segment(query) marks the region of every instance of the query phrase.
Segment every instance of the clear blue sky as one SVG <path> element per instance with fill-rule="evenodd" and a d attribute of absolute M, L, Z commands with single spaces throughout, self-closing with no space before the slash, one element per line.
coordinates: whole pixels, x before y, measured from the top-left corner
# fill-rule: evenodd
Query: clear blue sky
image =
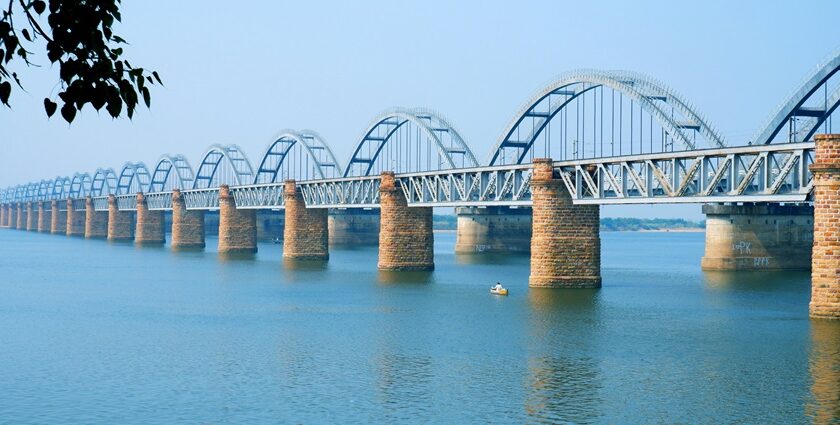
<path fill-rule="evenodd" d="M 0 109 L 3 153 L 0 157 L 0 186 L 109 167 L 119 168 L 125 161 L 143 161 L 152 166 L 162 153 L 184 153 L 195 166 L 211 143 L 238 143 L 255 163 L 277 130 L 311 128 L 321 133 L 344 161 L 370 118 L 390 106 L 427 106 L 441 111 L 454 121 L 482 161 L 522 102 L 553 76 L 577 68 L 631 69 L 662 79 L 693 102 L 733 144 L 750 136 L 803 77 L 840 45 L 840 2 L 728 2 L 479 2 L 459 5 L 452 2 L 264 2 L 127 0 L 123 4 L 123 22 L 116 31 L 132 44 L 126 49 L 130 61 L 159 71 L 167 87 L 153 91 L 152 110 L 141 110 L 133 120 L 116 120 L 88 109 L 70 126 L 56 116 L 49 121 L 43 113 L 42 98 L 56 87 L 57 72 L 41 53 L 34 61 L 46 67 L 21 70 L 28 93 L 15 91 L 12 110 Z M 701 217 L 699 206 L 604 207 L 604 216 L 672 216 Z"/>

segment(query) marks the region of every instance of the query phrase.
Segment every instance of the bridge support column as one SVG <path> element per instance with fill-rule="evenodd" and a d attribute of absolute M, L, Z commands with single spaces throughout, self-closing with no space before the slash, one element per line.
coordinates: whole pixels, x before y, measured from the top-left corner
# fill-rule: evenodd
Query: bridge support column
<path fill-rule="evenodd" d="M 468 253 L 491 252 L 501 253 L 508 252 L 530 252 L 532 225 L 532 210 L 528 208 L 490 207 L 483 208 L 475 207 L 456 208 L 457 220 L 457 232 L 455 248 L 455 253 Z"/>
<path fill-rule="evenodd" d="M 53 234 L 66 234 L 67 215 L 67 211 L 61 211 L 59 207 L 59 201 L 54 200 L 50 202 L 51 209 L 51 213 L 50 232 Z"/>
<path fill-rule="evenodd" d="M 164 211 L 158 210 L 153 211 L 148 209 L 148 205 L 145 197 L 142 193 L 138 193 L 136 199 L 137 211 L 136 224 L 135 243 L 139 245 L 159 245 L 164 244 L 165 240 L 164 217 Z"/>
<path fill-rule="evenodd" d="M 753 205 L 703 205 L 703 212 L 706 216 L 705 253 L 701 261 L 701 269 L 706 270 L 808 270 L 811 265 L 811 247 L 813 239 L 813 208 L 806 205 L 757 204 Z"/>
<path fill-rule="evenodd" d="M 38 221 L 37 228 L 38 232 L 47 233 L 51 231 L 52 214 L 51 201 L 43 201 L 38 203 Z"/>
<path fill-rule="evenodd" d="M 0 204 L 0 227 L 7 227 L 8 207 L 6 204 L 2 204 L 1 206 Z"/>
<path fill-rule="evenodd" d="M 814 224 L 812 266 L 812 290 L 809 308 L 811 318 L 840 319 L 840 134 L 816 135 L 816 150 L 814 163 L 810 166 L 814 179 Z"/>
<path fill-rule="evenodd" d="M 187 210 L 185 202 L 179 189 L 174 189 L 172 196 L 172 226 L 171 247 L 176 250 L 187 249 L 203 249 L 205 246 L 205 223 L 203 210 Z"/>
<path fill-rule="evenodd" d="M 230 188 L 226 185 L 222 185 L 219 189 L 219 232 L 218 253 L 255 253 L 257 249 L 256 220 L 256 210 L 250 209 L 237 209 L 234 198 L 230 193 Z"/>
<path fill-rule="evenodd" d="M 601 287 L 600 264 L 599 205 L 573 205 L 571 197 L 562 181 L 554 176 L 553 160 L 544 158 L 533 160 L 534 170 L 530 184 L 532 193 L 533 211 L 529 287 L 567 288 L 597 288 Z"/>
<path fill-rule="evenodd" d="M 328 219 L 329 241 L 329 246 L 354 246 L 377 245 L 379 241 L 380 221 L 380 211 L 371 209 L 336 209 L 329 212 Z"/>
<path fill-rule="evenodd" d="M 380 197 L 380 225 L 378 266 L 379 270 L 400 271 L 411 271 L 434 270 L 433 234 L 432 227 L 432 207 L 408 207 L 406 199 L 401 189 L 396 184 L 394 172 L 382 172 L 379 191 Z"/>
<path fill-rule="evenodd" d="M 133 239 L 133 213 L 130 211 L 120 211 L 116 199 L 114 195 L 110 195 L 108 199 L 107 226 L 107 239 L 111 241 L 127 241 Z"/>
<path fill-rule="evenodd" d="M 283 257 L 287 259 L 304 260 L 327 260 L 329 256 L 328 241 L 329 237 L 328 230 L 328 210 L 324 208 L 306 208 L 300 189 L 296 187 L 296 181 L 286 179 L 284 189 L 285 218 L 283 242 Z"/>
<path fill-rule="evenodd" d="M 96 211 L 94 207 L 94 203 L 91 197 L 89 195 L 86 199 L 85 222 L 85 229 L 84 234 L 85 238 L 106 238 L 108 235 L 108 219 L 109 211 Z"/>
<path fill-rule="evenodd" d="M 66 235 L 69 236 L 85 236 L 86 220 L 86 212 L 79 211 L 75 210 L 72 200 L 68 199 L 66 202 L 67 210 Z"/>
<path fill-rule="evenodd" d="M 38 211 L 37 207 L 34 202 L 31 201 L 26 203 L 26 230 L 31 231 L 37 231 L 38 221 Z"/>
<path fill-rule="evenodd" d="M 19 230 L 26 230 L 27 216 L 24 204 L 22 202 L 17 205 L 16 217 L 16 221 L 15 228 Z"/>

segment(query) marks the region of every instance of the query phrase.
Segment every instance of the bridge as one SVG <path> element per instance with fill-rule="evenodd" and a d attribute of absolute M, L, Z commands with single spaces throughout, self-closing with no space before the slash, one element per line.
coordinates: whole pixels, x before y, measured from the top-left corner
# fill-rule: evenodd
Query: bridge
<path fill-rule="evenodd" d="M 329 258 L 329 221 L 379 211 L 366 225 L 378 227 L 380 270 L 428 270 L 434 267 L 431 221 L 433 207 L 456 207 L 459 212 L 459 247 L 505 249 L 506 220 L 515 215 L 513 230 L 529 232 L 532 287 L 600 287 L 599 205 L 617 204 L 699 203 L 708 215 L 704 269 L 733 270 L 813 268 L 814 280 L 811 309 L 812 317 L 840 317 L 840 257 L 833 254 L 839 241 L 829 230 L 840 226 L 835 220 L 840 161 L 840 135 L 816 135 L 833 131 L 832 115 L 840 103 L 840 54 L 821 63 L 774 111 L 753 138 L 731 146 L 696 107 L 663 83 L 646 75 L 627 71 L 579 70 L 559 76 L 525 101 L 506 127 L 486 159 L 481 163 L 452 122 L 438 111 L 422 108 L 394 108 L 379 113 L 363 130 L 348 161 L 340 162 L 326 141 L 313 130 L 281 130 L 254 164 L 237 145 L 212 145 L 194 168 L 183 154 L 165 154 L 152 168 L 141 162 L 127 162 L 121 169 L 105 168 L 0 189 L 0 224 L 6 227 L 151 244 L 165 243 L 164 212 L 171 212 L 173 249 L 204 248 L 205 211 L 219 211 L 219 252 L 255 252 L 257 210 L 284 210 L 284 258 L 321 261 Z"/>

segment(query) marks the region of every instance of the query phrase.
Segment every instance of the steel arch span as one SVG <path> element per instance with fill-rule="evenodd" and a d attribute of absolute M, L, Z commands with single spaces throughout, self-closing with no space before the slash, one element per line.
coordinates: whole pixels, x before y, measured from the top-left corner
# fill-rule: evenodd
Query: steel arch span
<path fill-rule="evenodd" d="M 50 199 L 51 194 L 54 183 L 54 180 L 40 180 L 38 187 L 37 196 L 36 200 L 41 201 Z"/>
<path fill-rule="evenodd" d="M 160 158 L 152 174 L 151 181 L 149 187 L 149 192 L 157 192 L 170 191 L 174 189 L 184 190 L 192 188 L 195 180 L 195 175 L 191 166 L 184 155 L 179 154 L 177 155 L 165 155 Z"/>
<path fill-rule="evenodd" d="M 37 198 L 40 186 L 40 182 L 31 182 L 26 185 L 25 201 L 29 202 L 37 200 Z"/>
<path fill-rule="evenodd" d="M 250 162 L 240 148 L 235 145 L 213 145 L 204 156 L 198 168 L 193 185 L 193 189 L 201 189 L 218 187 L 224 184 L 235 186 L 243 185 L 252 183 L 254 173 Z"/>
<path fill-rule="evenodd" d="M 332 151 L 319 134 L 310 130 L 295 131 L 286 129 L 282 130 L 266 150 L 260 163 L 254 180 L 254 184 L 265 183 L 273 183 L 287 179 L 304 180 L 331 178 L 343 176 L 343 170 Z"/>
<path fill-rule="evenodd" d="M 474 167 L 479 165 L 474 155 L 459 133 L 450 122 L 440 114 L 429 109 L 416 108 L 412 109 L 397 108 L 385 111 L 372 120 L 360 139 L 344 171 L 344 177 L 355 176 L 365 176 L 384 171 L 392 171 L 400 173 Z"/>
<path fill-rule="evenodd" d="M 142 162 L 133 163 L 129 162 L 124 165 L 118 178 L 115 195 L 121 195 L 134 194 L 138 192 L 148 193 L 151 179 L 151 176 L 146 165 Z"/>
<path fill-rule="evenodd" d="M 117 177 L 115 171 L 111 168 L 99 168 L 95 172 L 91 182 L 89 195 L 94 197 L 107 196 L 115 193 L 117 186 Z"/>
<path fill-rule="evenodd" d="M 489 165 L 518 164 L 528 162 L 535 156 L 550 156 L 560 159 L 576 159 L 610 157 L 620 155 L 692 150 L 703 147 L 719 148 L 726 145 L 724 139 L 694 107 L 675 92 L 655 79 L 630 71 L 580 70 L 561 75 L 535 94 L 524 104 L 505 128 L 488 161 Z"/>
<path fill-rule="evenodd" d="M 772 114 L 765 124 L 751 140 L 749 144 L 767 144 L 780 141 L 778 136 L 784 136 L 787 142 L 801 142 L 810 141 L 822 125 L 825 133 L 831 133 L 833 125 L 831 116 L 840 104 L 840 77 L 838 73 L 840 69 L 840 50 L 818 66 L 785 100 Z"/>
<path fill-rule="evenodd" d="M 87 173 L 76 173 L 72 178 L 70 188 L 69 197 L 76 199 L 84 198 L 91 195 L 92 177 Z"/>
<path fill-rule="evenodd" d="M 54 179 L 52 187 L 50 192 L 50 198 L 54 200 L 59 200 L 68 198 L 70 193 L 71 185 L 72 181 L 70 177 L 64 176 L 59 176 Z"/>

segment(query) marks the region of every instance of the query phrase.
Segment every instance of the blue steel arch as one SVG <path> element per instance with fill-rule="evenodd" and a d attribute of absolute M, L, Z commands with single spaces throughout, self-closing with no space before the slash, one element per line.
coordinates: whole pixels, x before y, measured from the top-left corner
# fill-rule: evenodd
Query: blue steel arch
<path fill-rule="evenodd" d="M 792 126 L 789 136 L 789 142 L 798 142 L 810 140 L 819 128 L 840 105 L 840 84 L 836 85 L 828 95 L 829 81 L 840 69 L 840 50 L 818 66 L 785 100 L 772 114 L 765 124 L 751 140 L 749 144 L 768 144 L 774 142 L 782 129 L 789 125 Z M 820 105 L 818 92 L 821 88 L 825 88 L 825 94 Z M 798 119 L 804 119 L 805 123 L 797 130 Z M 815 101 L 816 105 L 806 106 L 809 101 Z"/>
<path fill-rule="evenodd" d="M 92 179 L 89 173 L 77 173 L 72 177 L 70 186 L 69 197 L 76 199 L 87 197 L 91 194 Z"/>
<path fill-rule="evenodd" d="M 725 147 L 723 139 L 693 107 L 674 92 L 655 80 L 641 74 L 628 71 L 579 70 L 561 75 L 527 100 L 506 127 L 490 156 L 488 165 L 497 165 L 508 156 L 507 152 L 513 151 L 516 163 L 522 163 L 537 139 L 553 118 L 572 102 L 585 94 L 598 88 L 606 87 L 625 96 L 636 103 L 655 120 L 672 140 L 680 144 L 683 150 L 692 150 L 697 148 L 694 138 L 689 137 L 685 130 L 697 131 L 706 138 L 710 147 Z M 523 138 L 519 132 L 529 118 L 531 126 Z"/>
<path fill-rule="evenodd" d="M 29 184 L 22 184 L 15 187 L 15 201 L 18 202 L 25 202 L 26 200 L 26 192 L 28 185 Z"/>
<path fill-rule="evenodd" d="M 99 168 L 95 172 L 91 182 L 90 191 L 90 195 L 95 197 L 104 196 L 115 194 L 117 183 L 117 177 L 115 171 L 111 168 Z"/>
<path fill-rule="evenodd" d="M 69 195 L 70 190 L 72 181 L 70 177 L 64 176 L 58 176 L 53 180 L 53 184 L 51 188 L 51 199 L 59 200 L 66 199 Z"/>
<path fill-rule="evenodd" d="M 160 158 L 153 171 L 149 188 L 149 192 L 158 192 L 167 191 L 175 189 L 183 190 L 192 188 L 195 179 L 195 175 L 191 166 L 184 155 L 179 154 L 177 155 L 165 155 Z"/>
<path fill-rule="evenodd" d="M 41 182 L 31 182 L 26 185 L 25 201 L 29 202 L 37 200 L 38 190 Z"/>
<path fill-rule="evenodd" d="M 309 179 L 308 171 L 312 170 L 314 178 L 328 178 L 342 176 L 344 171 L 330 148 L 318 133 L 310 130 L 296 131 L 287 129 L 281 131 L 268 146 L 258 168 L 253 183 L 276 183 L 279 175 L 283 179 L 283 171 L 287 172 L 285 177 L 300 179 Z M 299 152 L 306 155 L 303 159 L 307 164 L 296 164 L 293 152 L 294 147 L 300 147 Z"/>
<path fill-rule="evenodd" d="M 43 201 L 51 199 L 52 189 L 54 184 L 54 180 L 41 180 L 38 186 L 37 201 Z"/>
<path fill-rule="evenodd" d="M 393 137 L 405 124 L 412 123 L 435 146 L 439 159 L 446 168 L 471 167 L 478 166 L 478 161 L 455 127 L 440 114 L 430 109 L 420 108 L 409 109 L 403 108 L 396 108 L 385 111 L 374 118 L 363 134 L 345 168 L 344 177 L 350 177 L 356 169 L 363 170 L 360 175 L 369 175 L 380 154 Z M 442 140 L 443 135 L 447 135 L 449 140 L 448 146 Z M 462 164 L 456 166 L 456 156 L 460 157 Z M 367 147 L 367 155 L 362 151 Z"/>
<path fill-rule="evenodd" d="M 253 168 L 249 161 L 240 148 L 236 145 L 213 145 L 204 156 L 198 168 L 192 188 L 198 189 L 216 187 L 222 184 L 235 185 L 243 185 L 251 183 L 254 175 Z"/>
<path fill-rule="evenodd" d="M 120 195 L 133 194 L 139 192 L 145 193 L 149 191 L 151 177 L 147 167 L 143 162 L 139 162 L 133 163 L 129 162 L 124 165 L 117 180 L 116 195 Z"/>

